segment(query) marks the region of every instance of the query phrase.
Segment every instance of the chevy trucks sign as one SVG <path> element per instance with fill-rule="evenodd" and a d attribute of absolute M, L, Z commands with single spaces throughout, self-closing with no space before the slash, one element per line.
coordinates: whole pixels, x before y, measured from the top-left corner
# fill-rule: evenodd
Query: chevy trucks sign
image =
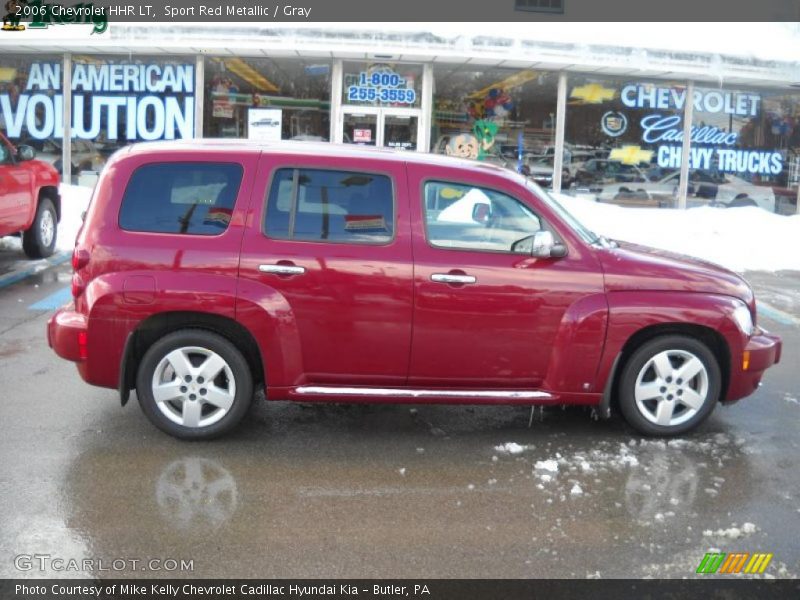
<path fill-rule="evenodd" d="M 717 169 L 731 173 L 746 173 L 756 175 L 777 175 L 783 171 L 783 157 L 780 152 L 760 149 L 742 149 L 737 147 L 739 134 L 731 129 L 708 124 L 692 125 L 690 134 L 692 146 L 689 161 L 689 169 Z M 642 142 L 649 144 L 660 144 L 655 151 L 658 167 L 679 169 L 681 162 L 683 131 L 683 115 L 657 112 L 641 118 Z M 708 114 L 727 115 L 731 122 L 735 118 L 745 120 L 757 117 L 761 108 L 761 98 L 759 94 L 714 90 L 695 90 L 691 98 L 692 106 L 700 121 Z M 620 100 L 627 108 L 678 111 L 683 111 L 687 101 L 687 90 L 638 84 L 624 86 L 620 93 Z"/>

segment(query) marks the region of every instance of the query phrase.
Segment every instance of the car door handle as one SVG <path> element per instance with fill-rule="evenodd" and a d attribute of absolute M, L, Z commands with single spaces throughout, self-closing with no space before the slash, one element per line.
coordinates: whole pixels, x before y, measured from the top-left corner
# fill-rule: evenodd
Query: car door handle
<path fill-rule="evenodd" d="M 461 274 L 443 273 L 435 273 L 431 275 L 431 280 L 438 283 L 457 284 L 472 284 L 477 282 L 477 278 L 474 276 Z"/>
<path fill-rule="evenodd" d="M 282 275 L 297 275 L 304 274 L 306 270 L 305 267 L 295 265 L 281 264 L 262 264 L 258 266 L 260 272 Z"/>

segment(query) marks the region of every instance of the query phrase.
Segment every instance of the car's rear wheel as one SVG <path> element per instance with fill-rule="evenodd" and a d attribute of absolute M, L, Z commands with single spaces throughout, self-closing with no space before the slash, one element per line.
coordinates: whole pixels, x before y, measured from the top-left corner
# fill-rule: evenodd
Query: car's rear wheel
<path fill-rule="evenodd" d="M 41 197 L 37 207 L 36 215 L 30 228 L 23 233 L 23 249 L 28 258 L 44 258 L 52 255 L 56 245 L 58 219 L 55 207 L 51 199 L 46 197 Z"/>
<path fill-rule="evenodd" d="M 206 330 L 188 329 L 168 334 L 153 344 L 146 352 L 140 364 L 137 377 L 137 398 L 146 415 L 159 429 L 182 439 L 209 439 L 227 433 L 239 423 L 246 412 L 253 396 L 253 385 L 251 371 L 241 352 L 226 338 Z"/>
<path fill-rule="evenodd" d="M 665 436 L 681 434 L 696 427 L 710 415 L 718 401 L 721 388 L 721 372 L 715 356 L 707 346 L 697 339 L 680 335 L 666 335 L 648 341 L 633 352 L 622 370 L 619 387 L 620 409 L 630 425 L 644 434 Z"/>

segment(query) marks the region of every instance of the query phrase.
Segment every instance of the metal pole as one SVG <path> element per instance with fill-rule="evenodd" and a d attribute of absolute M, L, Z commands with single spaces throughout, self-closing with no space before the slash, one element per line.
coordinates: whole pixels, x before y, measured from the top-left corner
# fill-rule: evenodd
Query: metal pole
<path fill-rule="evenodd" d="M 62 87 L 62 119 L 63 123 L 62 142 L 62 182 L 71 184 L 72 173 L 71 162 L 71 144 L 72 92 L 71 88 L 72 72 L 72 55 L 68 51 L 63 58 Z"/>
<path fill-rule="evenodd" d="M 433 66 L 429 62 L 423 65 L 421 108 L 421 116 L 418 122 L 417 151 L 424 152 L 430 152 L 430 137 L 433 120 L 435 119 L 433 103 L 433 89 L 434 85 Z"/>
<path fill-rule="evenodd" d="M 689 80 L 686 90 L 686 99 L 684 105 L 684 113 L 683 134 L 680 169 L 680 176 L 678 198 L 679 208 L 683 209 L 687 209 L 688 182 L 689 172 L 689 164 L 691 141 L 691 133 L 693 114 L 694 82 Z"/>
<path fill-rule="evenodd" d="M 335 59 L 333 63 L 331 79 L 331 89 L 330 112 L 329 118 L 330 124 L 329 140 L 338 143 L 342 143 L 343 139 L 342 130 L 342 114 L 341 107 L 343 79 L 343 67 L 341 59 Z"/>
<path fill-rule="evenodd" d="M 796 209 L 796 214 L 800 214 L 800 179 L 797 184 L 797 190 Z"/>
<path fill-rule="evenodd" d="M 204 64 L 205 64 L 203 55 L 197 55 L 195 63 L 194 95 L 195 101 L 195 115 L 194 138 L 203 138 L 204 114 Z"/>
<path fill-rule="evenodd" d="M 567 92 L 567 73 L 559 73 L 557 94 L 556 123 L 554 158 L 552 185 L 553 192 L 561 192 L 565 129 L 565 120 Z"/>

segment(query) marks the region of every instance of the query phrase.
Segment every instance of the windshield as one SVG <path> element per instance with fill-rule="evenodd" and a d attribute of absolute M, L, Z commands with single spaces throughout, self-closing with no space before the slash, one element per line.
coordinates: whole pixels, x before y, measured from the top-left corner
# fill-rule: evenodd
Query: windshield
<path fill-rule="evenodd" d="M 556 212 L 561 219 L 587 243 L 591 244 L 599 241 L 599 236 L 587 228 L 576 218 L 556 200 L 556 198 L 544 190 L 533 181 L 526 180 L 526 185 L 551 208 Z"/>

